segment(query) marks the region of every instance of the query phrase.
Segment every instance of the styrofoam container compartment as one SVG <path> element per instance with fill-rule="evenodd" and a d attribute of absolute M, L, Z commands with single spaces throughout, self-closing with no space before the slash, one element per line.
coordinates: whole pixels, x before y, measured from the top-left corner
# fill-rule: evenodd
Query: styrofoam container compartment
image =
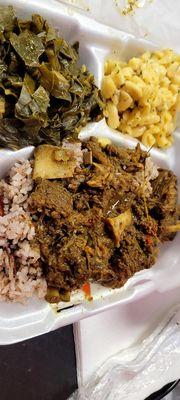
<path fill-rule="evenodd" d="M 9 344 L 42 334 L 92 315 L 99 312 L 104 311 L 122 303 L 127 303 L 139 299 L 155 290 L 163 293 L 180 285 L 180 237 L 178 233 L 173 242 L 162 245 L 156 264 L 150 269 L 136 273 L 121 289 L 109 289 L 96 284 L 91 285 L 93 301 L 86 300 L 82 291 L 73 292 L 69 303 L 61 303 L 57 306 L 53 306 L 44 301 L 40 301 L 34 296 L 26 305 L 0 302 L 0 344 Z M 88 66 L 89 70 L 94 73 L 97 84 L 100 88 L 103 72 L 104 60 L 109 56 L 126 60 L 134 56 L 141 54 L 148 49 L 153 50 L 156 46 L 144 40 L 138 40 L 132 35 L 104 26 L 73 11 L 68 6 L 64 6 L 55 1 L 45 0 L 37 2 L 37 0 L 10 0 L 0 1 L 0 3 L 6 5 L 10 3 L 15 7 L 17 15 L 23 18 L 30 17 L 32 13 L 38 13 L 47 18 L 51 25 L 59 30 L 60 35 L 72 43 L 78 40 L 80 44 L 80 61 Z M 180 183 L 180 133 L 177 129 L 175 136 L 175 143 L 170 149 L 163 151 L 156 149 L 151 149 L 151 154 L 155 162 L 160 166 L 171 169 L 177 174 Z M 109 128 L 104 120 L 97 123 L 93 123 L 82 130 L 79 137 L 83 139 L 92 135 L 109 137 L 115 144 L 134 148 L 138 141 L 122 135 Z M 15 152 L 7 150 L 0 150 L 0 178 L 4 176 L 15 160 L 30 157 L 33 153 L 33 147 L 29 147 Z"/>

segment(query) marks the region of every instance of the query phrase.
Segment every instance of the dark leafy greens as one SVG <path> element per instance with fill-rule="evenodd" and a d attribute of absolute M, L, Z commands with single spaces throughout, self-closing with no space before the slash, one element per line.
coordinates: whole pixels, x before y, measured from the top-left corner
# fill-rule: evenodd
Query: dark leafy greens
<path fill-rule="evenodd" d="M 103 104 L 100 92 L 95 85 L 94 76 L 87 70 L 86 66 L 78 67 L 78 42 L 71 46 L 62 38 L 58 36 L 56 31 L 39 15 L 32 15 L 31 20 L 25 21 L 17 18 L 12 7 L 0 6 L 0 146 L 16 149 L 29 145 L 36 145 L 43 143 L 59 144 L 64 136 L 70 135 L 76 138 L 80 129 L 90 121 L 98 121 L 102 116 L 102 110 Z"/>
<path fill-rule="evenodd" d="M 5 6 L 0 6 L 0 31 L 2 34 L 5 33 L 13 31 L 15 24 L 15 15 L 14 10 L 12 6 L 4 7 Z"/>
<path fill-rule="evenodd" d="M 39 58 L 41 54 L 43 54 L 44 50 L 44 46 L 41 39 L 34 33 L 27 30 L 26 30 L 18 35 L 14 34 L 13 32 L 10 36 L 10 42 L 12 46 L 16 52 L 23 61 L 26 67 L 38 67 L 39 65 Z"/>

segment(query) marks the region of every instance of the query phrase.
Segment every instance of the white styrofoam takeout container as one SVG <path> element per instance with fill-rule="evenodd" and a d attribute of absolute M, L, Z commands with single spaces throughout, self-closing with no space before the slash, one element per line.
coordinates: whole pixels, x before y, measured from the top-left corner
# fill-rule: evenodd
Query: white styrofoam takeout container
<path fill-rule="evenodd" d="M 67 324 L 73 323 L 81 319 L 111 308 L 117 305 L 131 302 L 155 291 L 163 292 L 180 286 L 180 254 L 179 250 L 180 242 L 180 235 L 178 234 L 172 243 L 168 243 L 162 246 L 157 262 L 150 270 L 144 270 L 136 274 L 120 289 L 108 289 L 94 283 L 91 287 L 93 301 L 89 302 L 85 299 L 82 291 L 74 292 L 71 297 L 71 302 L 58 304 L 61 311 L 57 313 L 57 307 L 53 307 L 44 301 L 40 301 L 34 297 L 25 305 L 0 302 L 0 345 L 13 343 L 45 333 Z M 30 17 L 32 13 L 38 13 L 47 18 L 51 25 L 59 30 L 60 35 L 72 43 L 78 40 L 80 44 L 80 63 L 85 63 L 95 76 L 97 84 L 100 88 L 103 72 L 103 64 L 107 56 L 123 59 L 127 59 L 140 54 L 147 50 L 157 49 L 155 45 L 144 40 L 138 40 L 132 35 L 107 27 L 76 13 L 67 6 L 61 5 L 55 1 L 41 0 L 11 0 L 10 2 L 15 8 L 18 16 L 25 18 Z M 177 130 L 173 147 L 165 151 L 152 148 L 151 153 L 154 160 L 158 165 L 172 169 L 177 175 L 180 182 L 180 134 Z M 104 120 L 98 123 L 93 123 L 82 130 L 79 137 L 84 139 L 92 135 L 109 137 L 115 144 L 133 148 L 138 142 L 134 139 L 125 137 L 109 128 Z M 0 150 L 0 178 L 4 176 L 15 160 L 30 157 L 33 153 L 33 147 L 29 147 L 15 152 L 7 150 Z M 0 0 L 0 4 L 8 5 L 10 0 Z"/>

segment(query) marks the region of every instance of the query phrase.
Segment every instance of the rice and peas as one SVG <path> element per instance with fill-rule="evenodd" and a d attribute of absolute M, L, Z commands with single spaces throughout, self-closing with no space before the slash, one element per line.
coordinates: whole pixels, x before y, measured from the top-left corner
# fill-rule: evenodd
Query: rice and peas
<path fill-rule="evenodd" d="M 44 298 L 47 290 L 47 285 L 40 266 L 40 252 L 38 247 L 33 242 L 35 235 L 35 229 L 28 208 L 28 196 L 33 187 L 32 172 L 32 161 L 23 160 L 16 163 L 10 170 L 8 177 L 0 182 L 0 300 L 5 300 L 23 302 L 35 293 L 40 298 Z"/>

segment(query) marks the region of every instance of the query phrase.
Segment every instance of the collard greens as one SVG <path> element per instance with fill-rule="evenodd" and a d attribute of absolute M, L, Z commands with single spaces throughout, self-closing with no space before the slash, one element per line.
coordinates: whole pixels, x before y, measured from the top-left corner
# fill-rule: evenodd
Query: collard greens
<path fill-rule="evenodd" d="M 0 6 L 0 31 L 1 33 L 13 31 L 15 24 L 15 14 L 12 6 L 4 7 L 5 6 Z"/>
<path fill-rule="evenodd" d="M 80 129 L 90 121 L 98 121 L 102 116 L 102 110 L 103 104 L 100 92 L 95 85 L 93 75 L 87 70 L 86 66 L 79 67 L 78 42 L 71 46 L 62 38 L 58 36 L 56 30 L 49 26 L 47 22 L 39 15 L 33 14 L 31 20 L 25 21 L 17 18 L 12 7 L 0 6 L 0 146 L 16 149 L 23 147 L 29 144 L 38 145 L 44 143 L 59 145 L 64 136 L 70 135 L 76 137 Z"/>
<path fill-rule="evenodd" d="M 26 30 L 18 35 L 14 34 L 13 32 L 10 36 L 10 42 L 13 48 L 23 61 L 27 67 L 38 67 L 39 65 L 39 59 L 40 55 L 44 52 L 45 49 L 41 39 L 34 33 L 27 30 Z"/>

